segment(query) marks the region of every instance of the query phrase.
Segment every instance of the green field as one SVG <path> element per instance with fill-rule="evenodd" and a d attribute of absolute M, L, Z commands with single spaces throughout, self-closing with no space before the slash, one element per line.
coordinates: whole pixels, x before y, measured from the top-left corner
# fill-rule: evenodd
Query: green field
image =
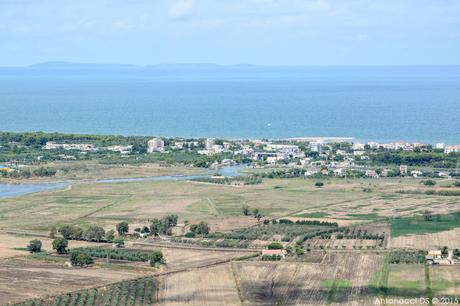
<path fill-rule="evenodd" d="M 394 237 L 413 234 L 420 234 L 435 233 L 452 229 L 460 226 L 460 212 L 450 214 L 440 215 L 439 220 L 435 215 L 432 221 L 426 221 L 422 215 L 406 218 L 395 218 L 391 220 L 391 236 Z"/>

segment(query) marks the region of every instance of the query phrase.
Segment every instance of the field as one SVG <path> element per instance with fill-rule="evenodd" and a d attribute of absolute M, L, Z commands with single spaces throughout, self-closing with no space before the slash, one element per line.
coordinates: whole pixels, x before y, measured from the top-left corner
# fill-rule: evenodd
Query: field
<path fill-rule="evenodd" d="M 219 266 L 200 269 L 199 271 L 194 270 L 160 277 L 160 295 L 159 304 L 168 306 L 183 305 L 193 305 L 197 306 L 204 305 L 241 305 L 237 290 L 237 286 L 229 263 Z"/>
<path fill-rule="evenodd" d="M 337 303 L 349 303 L 359 305 L 368 305 L 372 298 L 368 287 L 375 271 L 379 267 L 382 257 L 375 255 L 329 255 L 320 264 L 292 263 L 267 263 L 235 262 L 234 266 L 243 299 L 250 305 L 317 305 Z M 352 270 L 344 268 L 350 266 L 357 267 Z"/>
<path fill-rule="evenodd" d="M 408 218 L 396 218 L 391 221 L 391 236 L 395 237 L 412 234 L 416 234 L 435 233 L 449 230 L 459 226 L 460 222 L 460 212 L 457 212 L 448 214 L 432 216 L 432 221 L 426 221 L 423 216 L 416 216 Z"/>
<path fill-rule="evenodd" d="M 139 277 L 141 274 L 130 271 L 121 271 L 96 267 L 84 269 L 73 269 L 65 268 L 61 263 L 57 263 L 34 260 L 27 258 L 0 259 L 0 304 L 4 304 L 8 302 L 18 302 L 27 299 L 55 295 L 72 291 L 99 286 L 110 283 L 118 282 L 122 280 Z"/>
<path fill-rule="evenodd" d="M 12 230 L 17 229 L 32 231 L 48 231 L 51 225 L 67 223 L 83 225 L 97 223 L 105 227 L 111 227 L 122 219 L 131 223 L 144 224 L 150 219 L 170 213 L 177 213 L 182 221 L 196 222 L 205 219 L 209 222 L 213 230 L 221 231 L 250 226 L 257 222 L 254 218 L 243 216 L 241 211 L 243 205 L 259 209 L 263 216 L 274 218 L 302 215 L 327 211 L 330 219 L 348 220 L 354 222 L 369 222 L 376 219 L 397 216 L 411 216 L 429 208 L 439 213 L 446 213 L 458 210 L 460 206 L 457 197 L 451 197 L 416 195 L 405 195 L 394 193 L 406 183 L 410 187 L 410 182 L 399 183 L 392 179 L 375 181 L 372 192 L 363 192 L 362 187 L 370 183 L 363 181 L 332 180 L 322 188 L 315 188 L 313 180 L 294 179 L 290 180 L 266 180 L 263 184 L 238 187 L 179 181 L 141 181 L 125 183 L 102 183 L 94 184 L 84 183 L 74 184 L 71 189 L 44 192 L 13 199 L 0 199 L 0 228 Z M 39 221 L 41 217 L 51 221 L 44 225 Z"/>
<path fill-rule="evenodd" d="M 420 235 L 411 235 L 399 236 L 395 238 L 390 239 L 388 247 L 393 248 L 418 249 L 427 250 L 434 249 L 446 246 L 452 249 L 460 248 L 460 228 L 456 228 L 451 230 L 428 234 Z"/>
<path fill-rule="evenodd" d="M 411 179 L 349 180 L 329 179 L 322 188 L 315 187 L 313 179 L 266 179 L 259 185 L 232 186 L 186 181 L 138 181 L 119 183 L 93 183 L 95 177 L 132 177 L 160 174 L 173 174 L 180 169 L 173 168 L 126 166 L 113 170 L 97 164 L 94 169 L 70 171 L 74 176 L 71 188 L 43 192 L 20 197 L 0 200 L 0 303 L 17 302 L 40 297 L 46 299 L 46 305 L 216 305 L 371 305 L 379 297 L 419 297 L 429 294 L 459 296 L 458 267 L 428 267 L 418 264 L 389 264 L 385 259 L 388 249 L 429 249 L 440 246 L 460 247 L 460 239 L 459 198 L 434 195 L 398 193 L 402 190 L 424 190 L 424 186 Z M 51 251 L 51 240 L 47 236 L 51 227 L 66 224 L 85 226 L 96 224 L 112 230 L 119 221 L 129 221 L 131 231 L 167 214 L 178 214 L 180 223 L 193 224 L 203 220 L 209 223 L 214 238 L 195 238 L 247 242 L 254 252 L 240 249 L 207 249 L 200 246 L 174 243 L 171 238 L 128 240 L 126 248 L 146 251 L 161 250 L 167 262 L 159 268 L 151 268 L 147 262 L 131 262 L 98 258 L 90 268 L 65 268 L 68 256 L 44 255 L 31 256 L 24 249 L 31 239 L 40 238 L 46 251 Z M 249 257 L 273 241 L 280 241 L 296 253 L 296 240 L 315 230 L 332 231 L 307 239 L 302 245 L 305 251 L 303 255 L 291 255 L 284 260 L 271 262 Z M 339 228 L 333 226 L 273 224 L 273 219 L 337 221 Z M 258 209 L 262 216 L 259 225 L 256 217 L 243 215 L 242 205 Z M 427 209 L 442 216 L 429 222 L 423 220 L 422 212 Z M 71 248 L 98 244 L 81 241 L 70 241 Z M 191 229 L 188 225 L 173 232 L 180 235 Z"/>
<path fill-rule="evenodd" d="M 100 179 L 123 178 L 131 178 L 166 175 L 189 175 L 203 173 L 206 171 L 202 169 L 182 166 L 161 166 L 157 164 L 123 164 L 119 165 L 105 164 L 95 161 L 83 161 L 61 162 L 57 161 L 48 163 L 47 162 L 46 167 L 56 170 L 56 175 L 52 177 L 34 177 L 26 179 L 17 179 L 0 177 L 0 183 L 27 183 L 38 182 L 61 181 L 67 180 L 74 181 L 80 181 Z"/>

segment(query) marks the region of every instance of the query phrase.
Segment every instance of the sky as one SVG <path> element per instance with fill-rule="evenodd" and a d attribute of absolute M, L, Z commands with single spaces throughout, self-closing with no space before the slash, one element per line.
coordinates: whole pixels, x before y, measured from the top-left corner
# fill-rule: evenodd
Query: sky
<path fill-rule="evenodd" d="M 148 65 L 153 64 L 196 63 L 282 65 L 460 65 L 460 1 L 456 0 L 76 0 L 0 0 L 0 66 L 22 66 L 49 61 L 59 61 Z"/>

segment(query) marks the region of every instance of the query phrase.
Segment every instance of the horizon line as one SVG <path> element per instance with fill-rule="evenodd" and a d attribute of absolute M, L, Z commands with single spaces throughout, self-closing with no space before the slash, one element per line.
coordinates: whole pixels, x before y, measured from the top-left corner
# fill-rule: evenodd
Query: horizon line
<path fill-rule="evenodd" d="M 218 68 L 240 67 L 242 68 L 246 67 L 263 68 L 299 68 L 344 67 L 456 67 L 460 66 L 460 64 L 277 64 L 273 65 L 267 64 L 253 64 L 247 63 L 227 64 L 200 62 L 187 62 L 165 63 L 141 64 L 119 63 L 106 63 L 63 61 L 56 61 L 47 61 L 22 65 L 2 66 L 1 64 L 0 69 L 25 68 L 64 68 L 67 66 L 92 66 L 96 67 L 121 66 L 125 68 L 154 68 L 180 66 L 184 67 L 191 66 L 197 66 L 208 67 L 212 66 Z"/>

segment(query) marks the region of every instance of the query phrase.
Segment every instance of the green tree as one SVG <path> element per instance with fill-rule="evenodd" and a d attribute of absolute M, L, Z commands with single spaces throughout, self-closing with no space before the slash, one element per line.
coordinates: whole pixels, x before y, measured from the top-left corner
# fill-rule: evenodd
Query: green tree
<path fill-rule="evenodd" d="M 90 255 L 83 251 L 79 250 L 72 250 L 70 256 L 70 261 L 73 266 L 87 266 L 93 263 L 93 260 Z"/>
<path fill-rule="evenodd" d="M 122 221 L 124 222 L 121 222 L 116 225 L 116 229 L 119 235 L 126 235 L 129 231 L 129 226 L 127 222 L 126 221 Z"/>
<path fill-rule="evenodd" d="M 205 236 L 209 234 L 210 230 L 208 223 L 202 221 L 198 224 L 194 224 L 190 226 L 190 231 L 198 235 L 202 235 Z"/>
<path fill-rule="evenodd" d="M 164 257 L 162 252 L 158 250 L 154 251 L 149 254 L 149 261 L 151 266 L 156 266 L 160 264 L 164 263 Z"/>
<path fill-rule="evenodd" d="M 69 225 L 63 225 L 59 230 L 59 231 L 64 238 L 67 239 L 72 239 L 74 235 L 74 230 L 73 226 Z"/>
<path fill-rule="evenodd" d="M 99 242 L 104 240 L 105 236 L 105 231 L 102 227 L 95 225 L 91 225 L 91 226 L 87 228 L 85 232 L 85 236 L 88 241 L 92 241 Z"/>
<path fill-rule="evenodd" d="M 433 180 L 425 180 L 421 182 L 426 186 L 432 186 L 436 185 L 436 182 Z"/>
<path fill-rule="evenodd" d="M 69 251 L 67 251 L 68 241 L 64 238 L 59 237 L 55 239 L 52 244 L 53 249 L 59 254 L 65 254 Z"/>
<path fill-rule="evenodd" d="M 42 242 L 39 240 L 37 239 L 33 239 L 35 240 L 31 240 L 28 246 L 27 245 L 28 250 L 32 253 L 37 253 L 41 252 Z"/>
<path fill-rule="evenodd" d="M 250 213 L 249 207 L 247 205 L 243 205 L 242 209 L 243 213 L 243 215 L 248 216 Z"/>
<path fill-rule="evenodd" d="M 320 181 L 319 181 L 315 183 L 315 187 L 320 188 L 324 186 L 324 183 Z"/>
<path fill-rule="evenodd" d="M 280 243 L 274 242 L 270 244 L 267 247 L 267 249 L 273 250 L 274 249 L 283 249 L 283 245 Z"/>

